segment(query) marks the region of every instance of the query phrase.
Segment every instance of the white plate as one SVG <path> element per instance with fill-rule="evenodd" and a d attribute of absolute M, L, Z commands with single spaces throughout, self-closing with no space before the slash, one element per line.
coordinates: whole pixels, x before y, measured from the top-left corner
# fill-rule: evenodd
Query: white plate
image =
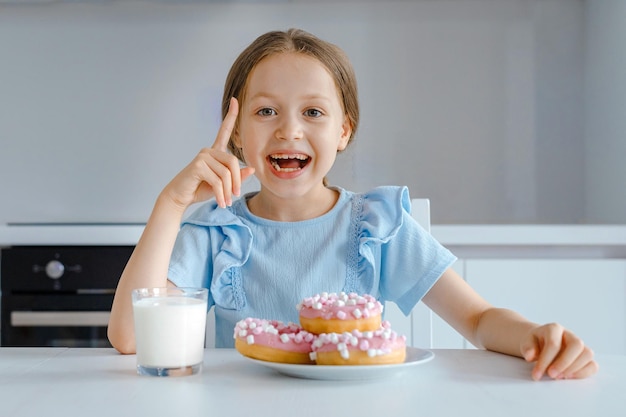
<path fill-rule="evenodd" d="M 400 364 L 382 365 L 331 366 L 327 365 L 301 365 L 269 362 L 245 357 L 250 361 L 272 369 L 282 374 L 293 377 L 310 379 L 343 381 L 350 380 L 365 380 L 378 379 L 400 374 L 413 367 L 428 362 L 434 358 L 434 353 L 428 350 L 420 349 L 407 346 L 405 362 Z"/>

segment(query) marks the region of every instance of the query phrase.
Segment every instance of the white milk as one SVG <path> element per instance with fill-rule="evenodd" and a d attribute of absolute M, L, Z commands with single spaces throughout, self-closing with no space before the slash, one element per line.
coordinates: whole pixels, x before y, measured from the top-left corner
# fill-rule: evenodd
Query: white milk
<path fill-rule="evenodd" d="M 200 364 L 203 360 L 207 305 L 206 300 L 180 296 L 172 296 L 168 297 L 146 298 L 134 301 L 133 309 L 135 328 L 137 364 L 145 367 L 156 368 L 176 368 Z"/>

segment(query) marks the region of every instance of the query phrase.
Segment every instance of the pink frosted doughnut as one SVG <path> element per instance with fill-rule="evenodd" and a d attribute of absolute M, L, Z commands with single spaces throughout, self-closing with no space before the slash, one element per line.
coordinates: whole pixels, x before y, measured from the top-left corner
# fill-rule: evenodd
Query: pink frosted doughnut
<path fill-rule="evenodd" d="M 234 330 L 235 348 L 244 356 L 266 361 L 297 364 L 310 364 L 314 363 L 310 356 L 315 335 L 304 330 L 294 323 L 285 324 L 279 321 L 254 318 L 247 318 L 236 323 Z"/>
<path fill-rule="evenodd" d="M 388 321 L 384 321 L 381 328 L 375 331 L 365 331 L 353 330 L 352 332 L 320 334 L 312 344 L 313 351 L 312 356 L 318 365 L 361 365 L 384 364 L 403 363 L 406 357 L 406 337 L 398 334 L 392 330 Z"/>
<path fill-rule="evenodd" d="M 343 293 L 323 293 L 303 299 L 297 306 L 299 313 L 299 320 L 302 328 L 314 334 L 329 333 L 338 333 L 349 332 L 353 330 L 372 331 L 379 329 L 381 325 L 383 306 L 372 296 L 367 294 L 361 295 L 354 293 L 347 294 Z"/>

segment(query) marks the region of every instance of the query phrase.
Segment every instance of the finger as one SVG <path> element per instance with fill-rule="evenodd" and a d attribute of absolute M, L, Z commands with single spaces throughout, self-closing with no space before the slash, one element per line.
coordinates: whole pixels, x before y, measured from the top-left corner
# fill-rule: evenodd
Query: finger
<path fill-rule="evenodd" d="M 548 368 L 547 372 L 549 376 L 555 379 L 560 379 L 564 377 L 564 372 L 574 364 L 581 356 L 585 351 L 585 345 L 581 339 L 569 331 L 565 330 L 562 339 L 562 345 L 559 354 L 553 362 Z M 576 370 L 584 365 L 592 357 L 590 357 L 584 362 L 579 364 Z"/>
<path fill-rule="evenodd" d="M 537 356 L 538 348 L 537 343 L 538 343 L 537 339 L 533 336 L 531 336 L 524 342 L 520 348 L 521 353 L 523 358 L 528 362 L 532 362 L 536 360 Z"/>
<path fill-rule="evenodd" d="M 587 347 L 583 347 L 582 351 L 568 367 L 560 371 L 560 378 L 567 379 L 571 379 L 592 362 L 593 362 L 593 351 Z"/>
<path fill-rule="evenodd" d="M 240 195 L 242 180 L 248 177 L 254 172 L 254 168 L 248 168 L 243 171 L 246 175 L 242 179 L 242 168 L 240 168 L 239 161 L 235 156 L 212 149 L 207 151 L 212 157 L 207 159 L 207 165 L 212 172 L 218 176 L 219 184 L 214 176 L 210 176 L 214 182 L 216 189 L 216 199 L 221 207 L 232 205 L 233 195 L 237 196 Z"/>
<path fill-rule="evenodd" d="M 569 379 L 580 379 L 588 377 L 598 372 L 599 366 L 596 361 L 592 360 L 593 361 L 588 362 L 585 366 L 576 372 L 566 377 Z"/>
<path fill-rule="evenodd" d="M 531 375 L 534 380 L 538 380 L 542 378 L 559 353 L 561 348 L 563 335 L 563 328 L 557 324 L 550 324 L 541 327 L 542 334 L 538 337 L 540 344 L 540 348 L 536 363 L 532 371 Z"/>
<path fill-rule="evenodd" d="M 204 175 L 203 181 L 211 187 L 214 196 L 219 207 L 224 208 L 232 205 L 233 199 L 233 194 L 237 196 L 240 195 L 240 186 L 239 184 L 236 189 L 233 184 L 232 189 L 230 184 L 234 183 L 236 178 L 238 184 L 252 175 L 255 170 L 251 167 L 246 167 L 232 171 L 231 170 L 225 171 L 222 170 L 223 166 L 211 162 L 209 168 Z"/>
<path fill-rule="evenodd" d="M 218 173 L 215 172 L 222 164 L 214 160 L 210 155 L 206 155 L 207 151 L 203 149 L 188 166 L 185 170 L 190 173 L 188 175 L 192 182 L 188 183 L 189 191 L 193 196 L 193 202 L 203 201 L 213 196 L 220 207 L 225 207 L 225 201 L 223 187 L 223 183 Z"/>
<path fill-rule="evenodd" d="M 233 175 L 231 169 L 221 161 L 215 159 L 211 159 L 206 162 L 209 169 L 206 173 L 206 177 L 205 181 L 210 184 L 213 189 L 218 206 L 222 208 L 232 205 L 232 189 Z M 239 170 L 237 166 L 236 170 L 237 174 Z"/>
<path fill-rule="evenodd" d="M 241 193 L 241 184 L 248 178 L 254 174 L 255 170 L 253 167 L 245 167 L 240 169 L 240 179 L 239 184 L 235 185 L 234 183 L 233 185 L 233 193 L 238 197 Z"/>
<path fill-rule="evenodd" d="M 199 153 L 190 166 L 192 172 L 196 182 L 195 190 L 196 196 L 195 201 L 202 201 L 207 198 L 214 197 L 220 207 L 225 207 L 232 203 L 232 171 L 236 172 L 237 177 L 239 174 L 239 165 L 237 159 L 232 155 L 216 150 L 209 148 L 205 148 Z"/>
<path fill-rule="evenodd" d="M 236 172 L 238 175 L 233 175 L 232 178 L 232 194 L 236 196 L 240 196 L 241 192 L 241 188 L 243 181 L 252 175 L 255 171 L 253 167 L 245 167 L 239 168 L 239 165 L 237 163 L 237 170 L 238 171 L 233 171 L 233 174 Z"/>
<path fill-rule="evenodd" d="M 228 176 L 225 172 L 221 175 L 223 182 L 222 186 L 224 191 L 224 197 L 226 205 L 232 205 L 232 196 L 239 196 L 241 193 L 241 186 L 244 180 L 254 174 L 255 170 L 253 167 L 241 167 L 237 158 L 229 154 L 224 158 L 220 159 L 219 155 L 215 158 L 221 163 L 229 169 Z"/>
<path fill-rule="evenodd" d="M 228 112 L 223 121 L 217 134 L 216 139 L 212 146 L 212 149 L 218 149 L 216 150 L 226 151 L 230 139 L 237 119 L 239 109 L 238 106 L 238 101 L 234 97 L 230 99 Z"/>

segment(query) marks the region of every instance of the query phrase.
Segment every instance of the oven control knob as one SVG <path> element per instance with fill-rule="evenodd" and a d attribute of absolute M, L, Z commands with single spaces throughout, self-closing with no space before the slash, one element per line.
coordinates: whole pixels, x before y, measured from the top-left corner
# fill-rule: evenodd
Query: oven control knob
<path fill-rule="evenodd" d="M 65 266 L 60 262 L 56 260 L 52 260 L 46 264 L 45 270 L 48 277 L 52 279 L 58 279 L 63 275 L 65 270 Z"/>

